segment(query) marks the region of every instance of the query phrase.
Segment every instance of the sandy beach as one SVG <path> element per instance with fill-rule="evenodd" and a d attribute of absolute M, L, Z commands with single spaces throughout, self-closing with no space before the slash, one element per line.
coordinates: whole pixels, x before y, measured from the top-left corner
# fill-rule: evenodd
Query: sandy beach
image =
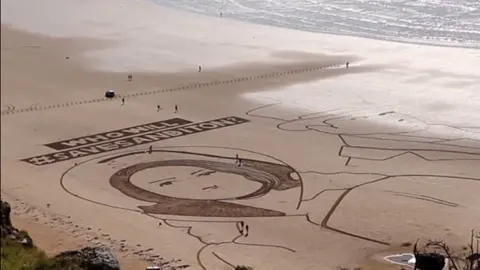
<path fill-rule="evenodd" d="M 147 265 L 162 265 L 168 269 L 230 269 L 239 264 L 259 269 L 335 269 L 339 266 L 367 269 L 399 269 L 383 260 L 385 255 L 411 251 L 403 245 L 429 239 L 444 239 L 456 250 L 466 245 L 471 229 L 480 229 L 480 112 L 480 87 L 479 50 L 422 46 L 317 34 L 258 25 L 178 11 L 140 0 L 64 1 L 2 0 L 1 59 L 1 114 L 2 196 L 12 204 L 19 228 L 26 228 L 49 254 L 86 245 L 107 245 L 115 251 L 124 269 L 142 269 Z M 115 89 L 115 99 L 104 98 L 107 89 Z M 25 13 L 26 7 L 35 8 L 35 14 Z"/>

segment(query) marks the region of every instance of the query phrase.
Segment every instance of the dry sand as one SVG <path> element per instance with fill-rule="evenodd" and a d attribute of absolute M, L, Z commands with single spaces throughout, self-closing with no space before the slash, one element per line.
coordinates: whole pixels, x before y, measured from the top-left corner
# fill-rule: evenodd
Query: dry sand
<path fill-rule="evenodd" d="M 390 111 L 356 117 L 348 113 L 335 111 L 287 110 L 276 100 L 255 104 L 241 97 L 242 94 L 312 82 L 319 82 L 375 72 L 381 65 L 355 65 L 348 69 L 342 67 L 347 57 L 326 54 L 309 57 L 295 55 L 294 60 L 279 62 L 244 62 L 220 68 L 208 68 L 199 73 L 193 64 L 190 71 L 161 72 L 113 72 L 93 70 L 84 55 L 89 50 L 115 46 L 115 43 L 83 38 L 55 38 L 27 32 L 2 25 L 1 75 L 2 115 L 2 195 L 13 203 L 15 213 L 25 216 L 14 221 L 30 230 L 40 246 L 51 252 L 87 244 L 99 244 L 111 246 L 122 259 L 123 269 L 142 269 L 134 260 L 148 260 L 174 268 L 189 265 L 191 269 L 232 269 L 231 265 L 244 264 L 259 269 L 334 269 L 338 266 L 362 266 L 366 269 L 397 269 L 381 261 L 382 254 L 402 252 L 401 243 L 442 237 L 456 249 L 465 244 L 471 229 L 480 224 L 480 196 L 480 142 L 474 138 L 480 129 L 473 124 L 467 127 L 426 124 L 411 116 Z M 111 131 L 178 117 L 197 123 L 232 116 L 248 120 L 236 125 L 155 142 L 143 138 L 145 143 L 113 151 L 82 156 L 89 151 L 101 151 L 91 146 L 81 147 L 78 158 L 37 166 L 19 160 L 54 152 L 44 144 Z M 391 122 L 407 122 L 411 130 L 368 122 L 375 117 L 386 117 Z M 103 98 L 103 92 L 111 87 L 127 99 L 123 106 L 119 98 L 108 101 Z M 440 127 L 459 132 L 433 136 L 431 130 Z M 249 236 L 242 235 L 238 229 L 240 220 L 249 226 Z M 235 162 L 236 153 L 243 161 L 240 167 Z M 133 81 L 127 81 L 127 74 L 133 74 Z M 178 114 L 172 109 L 176 103 L 179 107 Z M 145 152 L 151 145 L 152 153 Z"/>

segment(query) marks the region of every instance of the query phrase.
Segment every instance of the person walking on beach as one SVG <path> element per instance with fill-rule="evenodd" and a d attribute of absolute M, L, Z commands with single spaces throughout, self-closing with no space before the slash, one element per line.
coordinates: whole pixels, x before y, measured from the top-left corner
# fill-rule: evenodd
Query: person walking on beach
<path fill-rule="evenodd" d="M 238 166 L 239 168 L 242 164 L 242 159 L 238 158 Z"/>
<path fill-rule="evenodd" d="M 125 98 L 122 97 L 122 105 L 126 104 L 125 103 Z"/>
<path fill-rule="evenodd" d="M 237 165 L 239 162 L 239 156 L 240 155 L 236 154 L 236 161 L 235 161 Z"/>
<path fill-rule="evenodd" d="M 239 232 L 239 233 L 243 235 L 244 229 L 244 222 L 242 221 L 238 222 L 237 223 L 237 229 Z"/>
<path fill-rule="evenodd" d="M 175 105 L 175 113 L 179 112 L 178 111 L 178 105 Z"/>
<path fill-rule="evenodd" d="M 346 62 L 346 67 L 348 70 L 349 66 L 349 62 Z"/>
<path fill-rule="evenodd" d="M 157 112 L 161 110 L 161 109 L 160 105 L 157 105 Z"/>
<path fill-rule="evenodd" d="M 247 225 L 245 225 L 245 235 L 243 236 L 248 237 L 249 231 L 249 226 Z"/>
<path fill-rule="evenodd" d="M 151 146 L 149 146 L 148 153 L 151 154 L 152 154 L 153 150 L 153 147 Z"/>
<path fill-rule="evenodd" d="M 202 70 L 201 64 L 200 66 L 199 64 L 198 71 L 199 72 L 203 71 Z"/>

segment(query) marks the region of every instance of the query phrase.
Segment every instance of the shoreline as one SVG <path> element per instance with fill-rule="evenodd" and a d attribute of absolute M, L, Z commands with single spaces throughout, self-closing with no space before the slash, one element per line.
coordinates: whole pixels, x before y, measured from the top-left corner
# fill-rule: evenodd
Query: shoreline
<path fill-rule="evenodd" d="M 224 15 L 222 19 L 228 19 L 241 22 L 254 24 L 257 25 L 261 25 L 283 29 L 286 29 L 311 33 L 315 34 L 328 35 L 336 37 L 342 37 L 359 38 L 374 41 L 387 42 L 391 42 L 395 43 L 415 45 L 447 48 L 468 49 L 480 50 L 480 46 L 470 43 L 459 43 L 461 42 L 454 43 L 446 41 L 424 41 L 420 39 L 415 39 L 388 37 L 373 37 L 371 36 L 353 33 L 336 33 L 332 31 L 319 31 L 309 30 L 309 28 L 293 27 L 286 27 L 278 25 L 271 23 L 265 23 L 257 22 L 235 17 L 228 17 Z M 191 9 L 166 5 L 162 3 L 157 4 L 163 7 L 173 9 L 200 15 L 207 16 L 215 18 L 218 17 L 212 13 L 207 13 L 198 11 L 194 9 Z"/>

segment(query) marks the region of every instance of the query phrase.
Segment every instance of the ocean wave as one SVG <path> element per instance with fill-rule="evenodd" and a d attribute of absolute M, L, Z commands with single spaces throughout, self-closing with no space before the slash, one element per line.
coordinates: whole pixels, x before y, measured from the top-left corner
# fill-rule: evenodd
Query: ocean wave
<path fill-rule="evenodd" d="M 480 49 L 480 1 L 474 0 L 314 0 L 300 0 L 294 1 L 278 0 L 151 0 L 156 3 L 193 12 L 217 16 L 221 13 L 231 18 L 257 23 L 323 33 L 357 36 L 384 40 L 431 45 L 475 48 Z"/>

